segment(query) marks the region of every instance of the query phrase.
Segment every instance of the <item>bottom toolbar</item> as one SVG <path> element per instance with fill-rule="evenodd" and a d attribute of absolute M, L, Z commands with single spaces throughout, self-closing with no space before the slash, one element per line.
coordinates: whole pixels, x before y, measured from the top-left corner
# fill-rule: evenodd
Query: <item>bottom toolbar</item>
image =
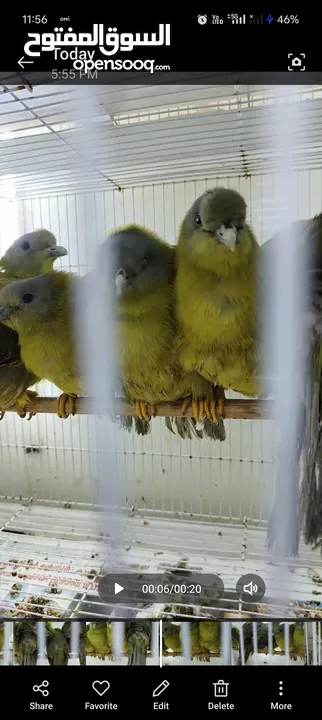
<path fill-rule="evenodd" d="M 81 717 L 88 712 L 101 713 L 110 712 L 123 717 L 134 710 L 143 717 L 150 717 L 154 712 L 161 711 L 179 718 L 185 712 L 195 712 L 197 717 L 206 717 L 212 712 L 226 711 L 233 713 L 247 712 L 247 718 L 262 716 L 266 717 L 275 712 L 297 713 L 319 705 L 320 667 L 310 666 L 298 668 L 289 667 L 249 667 L 245 670 L 219 665 L 206 668 L 189 666 L 165 667 L 132 667 L 131 671 L 113 667 L 71 667 L 67 669 L 58 667 L 1 667 L 0 674 L 3 693 L 8 687 L 9 698 L 14 704 L 15 711 L 22 714 L 32 711 L 59 713 L 65 711 Z M 12 694 L 12 688 L 19 688 L 19 693 Z"/>

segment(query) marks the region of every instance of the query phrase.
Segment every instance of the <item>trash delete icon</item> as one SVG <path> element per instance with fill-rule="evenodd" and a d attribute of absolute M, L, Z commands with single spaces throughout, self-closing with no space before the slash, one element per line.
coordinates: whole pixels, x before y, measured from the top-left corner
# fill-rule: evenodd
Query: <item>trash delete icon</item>
<path fill-rule="evenodd" d="M 229 683 L 227 683 L 223 680 L 219 680 L 217 683 L 213 683 L 214 689 L 214 696 L 217 697 L 227 697 L 228 695 L 228 691 Z"/>

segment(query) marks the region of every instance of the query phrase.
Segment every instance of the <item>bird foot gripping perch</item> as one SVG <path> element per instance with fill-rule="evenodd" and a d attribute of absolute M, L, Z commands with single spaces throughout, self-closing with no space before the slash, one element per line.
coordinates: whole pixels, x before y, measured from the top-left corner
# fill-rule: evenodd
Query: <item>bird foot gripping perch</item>
<path fill-rule="evenodd" d="M 150 421 L 151 417 L 154 417 L 156 413 L 156 409 L 154 405 L 149 405 L 145 402 L 140 400 L 136 400 L 135 403 L 135 408 L 137 416 L 140 420 L 144 420 L 148 423 Z"/>
<path fill-rule="evenodd" d="M 215 386 L 213 398 L 203 398 L 196 400 L 190 396 L 184 399 L 182 406 L 182 413 L 184 416 L 191 403 L 192 407 L 192 413 L 196 422 L 203 424 L 203 428 L 207 436 L 213 439 L 217 439 L 221 441 L 225 440 L 226 436 L 224 424 L 223 420 L 224 416 L 225 396 L 223 386 Z"/>
<path fill-rule="evenodd" d="M 214 398 L 207 398 L 195 399 L 190 396 L 184 399 L 182 405 L 182 413 L 184 416 L 191 403 L 192 407 L 193 416 L 197 422 L 202 422 L 206 418 L 217 424 L 219 420 L 223 418 L 224 416 L 225 397 L 224 390 L 221 386 L 216 386 L 214 389 Z"/>
<path fill-rule="evenodd" d="M 57 400 L 57 414 L 60 419 L 67 419 L 71 414 L 73 417 L 76 413 L 76 395 L 71 395 L 64 393 L 59 396 Z"/>
<path fill-rule="evenodd" d="M 38 397 L 38 393 L 35 391 L 27 390 L 19 399 L 17 402 L 18 408 L 16 412 L 21 419 L 25 418 L 27 413 L 25 408 L 28 404 L 29 400 L 32 398 Z M 7 410 L 0 410 L 0 421 L 3 420 Z M 35 412 L 30 412 L 27 419 L 29 422 L 37 413 Z"/>

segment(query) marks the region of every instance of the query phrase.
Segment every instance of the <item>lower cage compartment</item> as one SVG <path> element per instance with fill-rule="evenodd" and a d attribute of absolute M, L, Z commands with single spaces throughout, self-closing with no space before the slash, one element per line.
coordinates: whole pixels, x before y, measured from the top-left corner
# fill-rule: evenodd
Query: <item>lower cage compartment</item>
<path fill-rule="evenodd" d="M 322 575 L 320 571 L 320 550 L 312 550 L 301 543 L 299 557 L 289 559 L 282 565 L 278 565 L 266 549 L 266 528 L 247 527 L 247 522 L 240 526 L 181 520 L 171 520 L 117 515 L 118 542 L 109 540 L 108 527 L 108 516 L 99 511 L 78 509 L 73 506 L 54 506 L 38 503 L 22 503 L 5 501 L 0 504 L 0 613 L 3 618 L 83 619 L 87 617 L 99 618 L 136 616 L 151 618 L 170 617 L 182 615 L 188 618 L 264 618 L 271 616 L 278 618 L 292 617 L 317 618 L 322 617 L 321 595 Z M 159 603 L 134 607 L 124 604 L 119 597 L 116 605 L 107 605 L 98 594 L 98 579 L 108 573 L 162 573 L 179 569 L 201 578 L 203 574 L 219 575 L 224 585 L 224 595 L 215 605 L 201 606 L 185 603 L 173 605 Z M 255 574 L 264 580 L 267 592 L 261 603 L 239 601 L 236 591 L 237 581 L 246 574 Z"/>
<path fill-rule="evenodd" d="M 153 665 L 162 667 L 186 664 L 200 665 L 204 664 L 225 665 L 321 665 L 321 622 L 244 622 L 182 621 L 178 619 L 169 621 L 141 620 L 130 619 L 125 622 L 116 620 L 111 622 L 87 620 L 58 622 L 30 621 L 5 621 L 0 624 L 0 665 L 42 665 Z"/>

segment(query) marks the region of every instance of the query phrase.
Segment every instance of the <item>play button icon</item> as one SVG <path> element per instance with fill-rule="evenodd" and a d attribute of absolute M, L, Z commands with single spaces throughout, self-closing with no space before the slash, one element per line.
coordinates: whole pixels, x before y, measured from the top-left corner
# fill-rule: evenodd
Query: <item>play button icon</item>
<path fill-rule="evenodd" d="M 124 587 L 117 583 L 115 583 L 114 588 L 115 595 L 120 593 L 120 592 L 124 590 Z"/>

